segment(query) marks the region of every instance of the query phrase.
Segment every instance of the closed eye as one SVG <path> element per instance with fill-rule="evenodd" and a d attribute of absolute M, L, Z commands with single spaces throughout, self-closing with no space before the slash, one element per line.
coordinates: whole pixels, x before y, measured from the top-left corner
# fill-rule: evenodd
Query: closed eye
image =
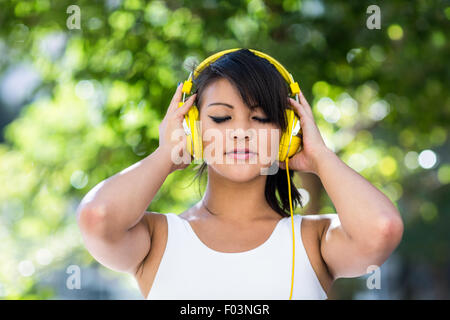
<path fill-rule="evenodd" d="M 221 123 L 226 121 L 232 118 L 230 117 L 217 117 L 209 116 L 213 121 L 217 123 Z M 262 118 L 254 117 L 252 118 L 262 123 L 266 123 L 270 122 L 270 119 L 268 118 Z"/>
<path fill-rule="evenodd" d="M 255 117 L 253 118 L 260 122 L 265 123 L 271 122 L 270 121 L 270 119 L 268 118 L 259 118 Z"/>
<path fill-rule="evenodd" d="M 209 116 L 214 122 L 219 123 L 226 121 L 232 118 L 230 117 L 215 117 Z"/>

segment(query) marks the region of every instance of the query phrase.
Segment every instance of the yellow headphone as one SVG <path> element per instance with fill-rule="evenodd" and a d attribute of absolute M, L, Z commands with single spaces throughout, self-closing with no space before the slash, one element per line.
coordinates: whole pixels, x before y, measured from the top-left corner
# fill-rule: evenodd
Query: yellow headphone
<path fill-rule="evenodd" d="M 294 227 L 291 194 L 290 180 L 288 164 L 288 159 L 301 150 L 301 137 L 297 136 L 301 129 L 299 118 L 292 109 L 287 108 L 285 112 L 288 123 L 286 130 L 282 133 L 279 146 L 278 161 L 285 161 L 288 183 L 288 187 L 292 227 L 293 243 L 293 255 L 290 300 L 292 299 L 294 275 L 295 249 Z M 196 121 L 199 121 L 199 112 L 197 106 L 192 105 L 187 113 L 183 122 L 183 126 L 186 134 L 187 146 L 187 150 L 193 156 L 195 164 L 199 162 L 203 159 L 203 149 L 201 133 Z M 192 85 L 192 80 L 197 77 L 202 70 L 222 56 L 228 53 L 242 48 L 235 48 L 221 51 L 210 56 L 201 62 L 196 68 L 192 76 L 192 71 L 188 78 L 184 83 L 182 88 L 183 96 L 182 101 L 178 103 L 178 108 L 182 106 L 185 102 L 185 95 L 191 93 Z M 290 92 L 295 98 L 298 103 L 298 96 L 300 89 L 298 83 L 294 81 L 292 75 L 276 60 L 270 56 L 254 49 L 248 49 L 256 55 L 264 58 L 274 65 L 289 85 Z"/>

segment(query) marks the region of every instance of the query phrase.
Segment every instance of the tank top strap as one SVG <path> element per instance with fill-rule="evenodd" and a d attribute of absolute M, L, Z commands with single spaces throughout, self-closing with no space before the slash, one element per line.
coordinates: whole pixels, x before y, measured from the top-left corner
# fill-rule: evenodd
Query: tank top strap
<path fill-rule="evenodd" d="M 166 213 L 167 220 L 168 226 L 168 239 L 174 240 L 178 239 L 182 236 L 188 235 L 187 229 L 184 223 L 184 222 L 183 218 L 179 217 L 178 214 L 172 213 Z"/>
<path fill-rule="evenodd" d="M 272 236 L 274 241 L 279 245 L 284 247 L 287 245 L 286 240 L 290 239 L 289 243 L 292 244 L 292 219 L 289 215 L 289 217 L 283 217 L 279 223 L 279 227 L 274 230 L 274 234 Z M 299 233 L 302 218 L 300 214 L 294 214 L 293 217 L 294 225 L 294 229 L 295 243 L 296 249 L 301 239 Z"/>

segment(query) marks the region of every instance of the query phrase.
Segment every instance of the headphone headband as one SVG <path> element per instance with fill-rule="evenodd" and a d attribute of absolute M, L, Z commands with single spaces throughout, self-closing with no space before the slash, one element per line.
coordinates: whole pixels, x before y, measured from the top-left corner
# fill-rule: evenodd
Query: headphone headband
<path fill-rule="evenodd" d="M 261 57 L 269 61 L 278 70 L 285 80 L 289 85 L 290 90 L 291 94 L 297 98 L 297 94 L 300 94 L 300 89 L 298 83 L 294 81 L 292 75 L 284 68 L 282 64 L 272 57 L 262 52 L 252 49 L 247 49 L 256 55 Z M 212 55 L 205 59 L 195 68 L 194 73 L 194 78 L 198 76 L 201 71 L 225 54 L 242 49 L 243 48 L 235 48 L 221 51 Z M 191 90 L 192 86 L 192 71 L 188 79 L 183 86 L 183 92 L 189 94 Z"/>

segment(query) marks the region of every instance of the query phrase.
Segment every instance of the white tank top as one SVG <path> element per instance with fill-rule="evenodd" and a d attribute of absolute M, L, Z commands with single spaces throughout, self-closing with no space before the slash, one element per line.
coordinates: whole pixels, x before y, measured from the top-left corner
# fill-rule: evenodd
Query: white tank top
<path fill-rule="evenodd" d="M 204 244 L 198 237 L 188 221 L 173 213 L 166 214 L 168 225 L 168 237 L 165 250 L 147 299 L 191 300 L 272 300 L 289 299 L 291 286 L 292 264 L 292 232 L 291 217 L 282 218 L 277 224 L 273 232 L 265 242 L 256 248 L 244 252 L 228 253 L 215 251 Z M 295 242 L 295 266 L 294 285 L 292 299 L 327 299 L 326 293 L 323 289 L 307 256 L 301 237 L 301 226 L 302 216 L 295 213 L 294 218 Z"/>

